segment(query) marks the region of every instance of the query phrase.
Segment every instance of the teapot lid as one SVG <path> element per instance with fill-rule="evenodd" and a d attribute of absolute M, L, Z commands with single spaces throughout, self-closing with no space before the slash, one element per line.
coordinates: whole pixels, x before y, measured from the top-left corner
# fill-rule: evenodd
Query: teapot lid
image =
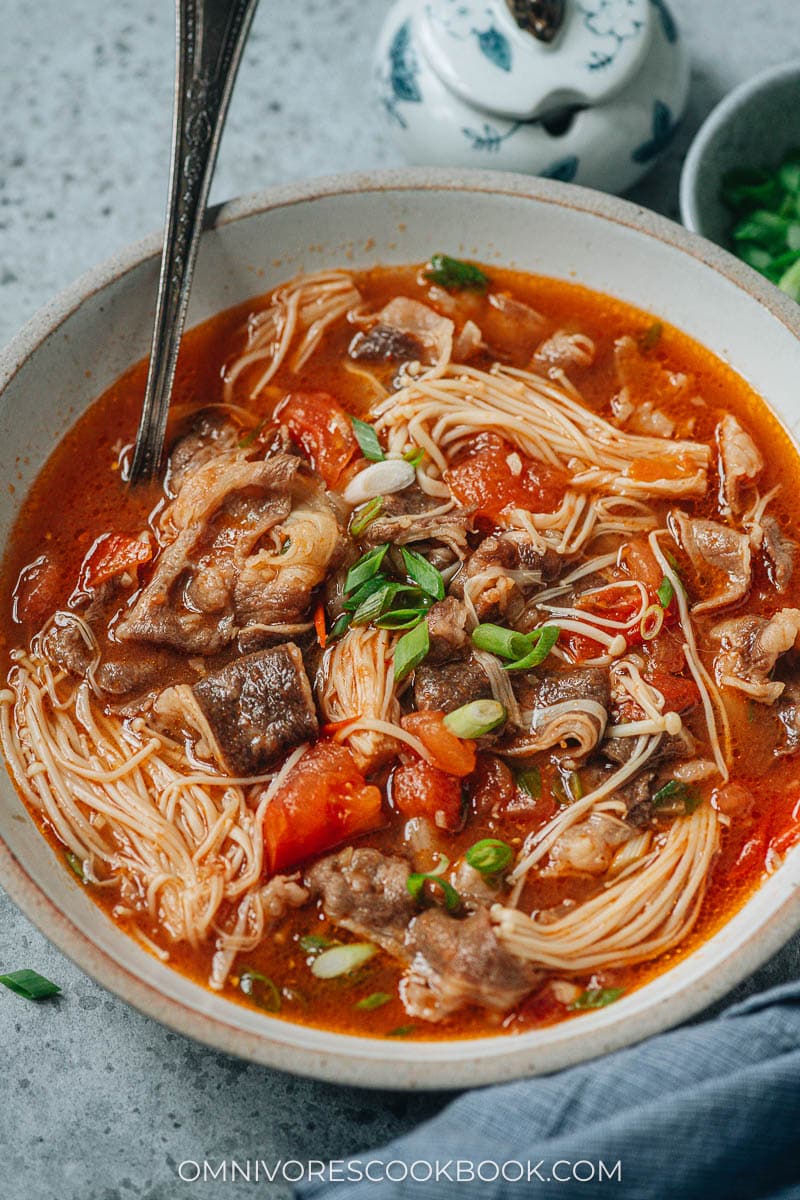
<path fill-rule="evenodd" d="M 419 30 L 420 44 L 432 68 L 450 89 L 472 105 L 512 120 L 529 120 L 565 106 L 598 104 L 623 88 L 641 67 L 649 49 L 653 26 L 653 9 L 659 0 L 423 0 Z"/>

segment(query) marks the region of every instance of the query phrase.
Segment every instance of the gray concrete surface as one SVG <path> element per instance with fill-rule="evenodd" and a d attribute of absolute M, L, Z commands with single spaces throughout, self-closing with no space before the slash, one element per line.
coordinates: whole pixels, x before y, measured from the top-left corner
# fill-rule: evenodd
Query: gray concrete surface
<path fill-rule="evenodd" d="M 185 1160 L 332 1158 L 381 1142 L 435 1111 L 445 1098 L 362 1092 L 309 1082 L 232 1060 L 166 1031 L 107 994 L 53 949 L 5 897 L 0 896 L 0 970 L 34 967 L 63 986 L 61 1000 L 37 1007 L 3 991 L 0 1001 L 0 1199 L 9 1200 L 162 1200 L 287 1194 L 285 1186 L 179 1182 L 175 1165 Z M 92 264 L 159 225 L 163 211 L 173 65 L 172 17 L 170 0 L 39 0 L 0 8 L 0 341 L 5 342 L 42 302 Z M 233 103 L 211 199 L 219 200 L 276 182 L 346 169 L 393 165 L 399 161 L 371 104 L 368 86 L 369 51 L 389 0 L 262 0 Z M 731 86 L 763 67 L 800 54 L 800 26 L 792 0 L 671 0 L 694 57 L 690 111 L 669 155 L 634 197 L 674 218 L 680 164 L 691 136 L 708 110 Z M 741 994 L 798 973 L 800 945 L 794 944 L 739 990 Z"/>

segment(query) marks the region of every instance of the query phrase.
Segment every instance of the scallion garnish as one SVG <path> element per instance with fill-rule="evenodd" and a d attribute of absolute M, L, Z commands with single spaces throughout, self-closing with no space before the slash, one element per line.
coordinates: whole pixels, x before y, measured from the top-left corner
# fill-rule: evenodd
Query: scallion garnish
<path fill-rule="evenodd" d="M 583 788 L 580 774 L 576 771 L 571 773 L 565 778 L 559 775 L 555 776 L 551 784 L 551 793 L 560 806 L 566 806 L 583 797 Z"/>
<path fill-rule="evenodd" d="M 395 631 L 400 631 L 414 628 L 420 621 L 425 612 L 424 608 L 408 608 L 404 609 L 392 609 L 373 621 L 377 627 Z"/>
<path fill-rule="evenodd" d="M 266 417 L 256 426 L 252 429 L 239 440 L 238 445 L 239 449 L 245 449 L 253 445 L 256 440 L 267 423 Z"/>
<path fill-rule="evenodd" d="M 446 880 L 436 873 L 412 873 L 407 880 L 407 890 L 414 899 L 419 900 L 424 893 L 425 884 L 434 885 L 441 889 L 447 911 L 454 912 L 460 907 L 461 899 L 455 888 Z"/>
<path fill-rule="evenodd" d="M 385 461 L 385 454 L 380 444 L 375 430 L 373 426 L 353 416 L 351 420 L 354 434 L 364 457 L 371 461 Z"/>
<path fill-rule="evenodd" d="M 342 636 L 349 626 L 350 622 L 350 613 L 344 612 L 336 619 L 328 633 L 327 639 L 328 643 Z"/>
<path fill-rule="evenodd" d="M 506 868 L 513 858 L 513 850 L 508 844 L 498 839 L 487 838 L 479 841 L 470 847 L 465 854 L 467 864 L 484 875 L 494 875 Z"/>
<path fill-rule="evenodd" d="M 515 777 L 515 781 L 518 788 L 530 796 L 536 799 L 540 798 L 542 793 L 542 782 L 540 769 L 535 766 L 527 770 L 518 772 Z"/>
<path fill-rule="evenodd" d="M 624 994 L 625 988 L 588 988 L 568 1005 L 568 1011 L 579 1011 L 602 1008 L 618 1000 Z"/>
<path fill-rule="evenodd" d="M 239 990 L 248 997 L 259 1007 L 269 1012 L 278 1013 L 281 1008 L 281 998 L 279 990 L 272 979 L 257 971 L 247 967 L 240 975 L 239 984 Z"/>
<path fill-rule="evenodd" d="M 61 988 L 34 970 L 25 969 L 6 974 L 0 975 L 0 983 L 16 994 L 26 999 L 36 1001 L 52 997 L 60 994 Z"/>
<path fill-rule="evenodd" d="M 723 201 L 736 217 L 731 233 L 732 245 L 738 256 L 773 282 L 793 299 L 800 301 L 800 150 L 789 151 L 779 166 L 772 171 L 761 168 L 739 168 L 728 173 L 723 180 L 721 195 Z"/>
<path fill-rule="evenodd" d="M 638 345 L 641 350 L 646 352 L 654 348 L 659 342 L 663 333 L 663 326 L 661 322 L 655 321 L 650 325 L 638 339 Z"/>
<path fill-rule="evenodd" d="M 527 636 L 532 642 L 531 648 L 525 656 L 517 660 L 505 664 L 505 670 L 528 670 L 542 663 L 557 642 L 560 631 L 557 626 L 548 625 L 533 631 Z"/>
<path fill-rule="evenodd" d="M 548 625 L 525 634 L 489 623 L 477 625 L 472 634 L 473 644 L 478 648 L 510 661 L 506 662 L 505 667 L 509 670 L 529 669 L 540 664 L 546 658 L 558 639 L 559 631 L 558 626 Z"/>
<path fill-rule="evenodd" d="M 83 861 L 73 851 L 67 850 L 64 855 L 66 862 L 70 869 L 80 882 L 86 884 L 87 880 L 85 874 Z"/>
<path fill-rule="evenodd" d="M 665 609 L 669 606 L 674 596 L 674 589 L 669 579 L 664 576 L 657 590 L 656 595 L 661 606 Z"/>
<path fill-rule="evenodd" d="M 314 954 L 318 953 L 336 944 L 331 939 L 321 935 L 310 934 L 299 937 L 298 945 L 307 953 Z"/>
<path fill-rule="evenodd" d="M 427 655 L 430 648 L 430 639 L 427 621 L 422 619 L 416 626 L 399 638 L 394 648 L 393 664 L 395 681 L 400 683 Z"/>
<path fill-rule="evenodd" d="M 425 598 L 419 588 L 390 581 L 385 581 L 383 586 L 368 594 L 353 614 L 352 624 L 357 625 L 367 624 L 372 621 L 377 623 L 378 618 L 390 612 L 392 606 L 399 597 L 406 597 L 406 607 L 412 606 L 419 611 L 416 612 L 419 619 L 427 606 Z"/>
<path fill-rule="evenodd" d="M 702 801 L 702 797 L 683 781 L 673 779 L 669 781 L 653 794 L 652 802 L 655 809 L 672 808 L 680 804 L 687 815 L 693 813 Z"/>
<path fill-rule="evenodd" d="M 401 1026 L 387 1032 L 386 1037 L 405 1037 L 415 1032 L 416 1027 L 412 1024 Z"/>
<path fill-rule="evenodd" d="M 392 998 L 389 994 L 381 992 L 375 992 L 357 1001 L 354 1006 L 355 1008 L 366 1011 L 372 1011 L 390 1002 Z"/>
<path fill-rule="evenodd" d="M 410 464 L 415 470 L 420 466 L 425 457 L 425 451 L 422 449 L 413 448 L 404 453 L 403 456 L 404 460 Z"/>
<path fill-rule="evenodd" d="M 349 570 L 345 582 L 345 592 L 349 594 L 355 591 L 361 585 L 375 576 L 379 571 L 389 547 L 389 543 L 385 543 L 364 554 Z"/>
<path fill-rule="evenodd" d="M 415 551 L 402 547 L 401 552 L 406 571 L 410 578 L 428 595 L 437 600 L 444 600 L 445 590 L 444 581 L 440 572 L 421 555 Z"/>
<path fill-rule="evenodd" d="M 454 710 L 444 717 L 444 725 L 459 738 L 472 739 L 484 736 L 505 722 L 507 715 L 506 708 L 497 700 L 483 699 L 470 702 Z"/>
<path fill-rule="evenodd" d="M 377 496 L 364 505 L 353 517 L 350 524 L 350 532 L 352 536 L 357 538 L 361 536 L 372 522 L 381 514 L 383 507 L 383 497 Z"/>
<path fill-rule="evenodd" d="M 314 958 L 311 964 L 311 971 L 318 979 L 330 979 L 349 973 L 369 960 L 377 953 L 377 946 L 370 943 L 352 943 L 345 945 L 337 945 L 323 951 Z"/>
<path fill-rule="evenodd" d="M 444 254 L 438 253 L 432 256 L 424 273 L 426 278 L 450 291 L 471 290 L 483 292 L 489 287 L 490 278 L 476 265 L 456 259 Z"/>

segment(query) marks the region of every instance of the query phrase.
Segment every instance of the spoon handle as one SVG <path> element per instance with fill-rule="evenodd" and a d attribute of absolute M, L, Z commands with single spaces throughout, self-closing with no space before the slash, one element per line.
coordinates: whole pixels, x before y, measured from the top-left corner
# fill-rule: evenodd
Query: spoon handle
<path fill-rule="evenodd" d="M 160 466 L 173 381 L 201 230 L 217 153 L 236 74 L 258 0 L 177 0 L 177 49 L 170 186 L 148 378 L 134 452 L 128 475 L 130 483 L 156 476 Z"/>

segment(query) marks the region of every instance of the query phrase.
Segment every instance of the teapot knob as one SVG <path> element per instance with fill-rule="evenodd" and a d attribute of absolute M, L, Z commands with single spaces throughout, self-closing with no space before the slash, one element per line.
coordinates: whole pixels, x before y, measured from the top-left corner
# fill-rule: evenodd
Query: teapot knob
<path fill-rule="evenodd" d="M 518 27 L 546 44 L 554 40 L 563 23 L 565 14 L 565 0 L 505 0 Z"/>

